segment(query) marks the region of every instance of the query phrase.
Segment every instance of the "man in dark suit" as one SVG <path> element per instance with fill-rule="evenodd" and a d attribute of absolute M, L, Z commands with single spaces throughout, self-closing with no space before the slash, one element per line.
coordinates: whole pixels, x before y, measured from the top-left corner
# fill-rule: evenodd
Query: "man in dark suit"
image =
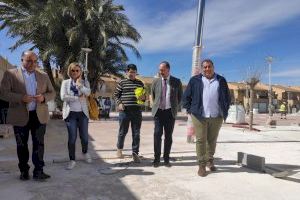
<path fill-rule="evenodd" d="M 50 176 L 43 172 L 44 162 L 44 137 L 46 129 L 46 124 L 49 119 L 49 115 L 47 102 L 54 99 L 55 95 L 55 91 L 47 74 L 37 69 L 37 63 L 38 59 L 36 54 L 31 51 L 24 51 L 21 59 L 22 63 L 22 67 L 5 71 L 0 87 L 1 98 L 9 102 L 9 106 L 7 118 L 7 122 L 13 125 L 17 146 L 17 152 L 19 161 L 18 165 L 21 173 L 20 179 L 25 181 L 29 179 L 29 170 L 30 166 L 28 165 L 29 155 L 28 145 L 29 131 L 31 132 L 32 140 L 32 161 L 35 167 L 33 171 L 33 178 L 36 180 L 44 180 L 50 178 Z"/>
<path fill-rule="evenodd" d="M 154 157 L 153 166 L 158 167 L 160 162 L 161 150 L 161 138 L 163 134 L 163 129 L 165 134 L 164 147 L 164 155 L 163 153 L 164 160 L 164 164 L 166 167 L 170 167 L 169 156 L 171 148 L 172 142 L 172 135 L 174 127 L 175 122 L 175 118 L 181 101 L 182 93 L 182 84 L 180 80 L 170 75 L 170 65 L 167 61 L 160 62 L 159 69 L 160 77 L 153 80 L 151 91 L 151 96 L 153 104 L 152 107 L 152 114 L 154 117 L 155 126 L 154 131 Z"/>

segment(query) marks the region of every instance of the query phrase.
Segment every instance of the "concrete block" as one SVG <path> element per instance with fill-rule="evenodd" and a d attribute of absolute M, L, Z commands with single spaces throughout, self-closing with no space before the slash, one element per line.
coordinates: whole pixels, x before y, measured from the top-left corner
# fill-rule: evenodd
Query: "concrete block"
<path fill-rule="evenodd" d="M 289 124 L 292 126 L 300 126 L 300 123 L 295 122 L 293 123 Z"/>
<path fill-rule="evenodd" d="M 262 172 L 265 172 L 265 158 L 263 157 L 258 156 L 241 152 L 238 152 L 237 156 L 238 156 L 237 162 L 243 166 L 248 168 L 251 169 Z"/>

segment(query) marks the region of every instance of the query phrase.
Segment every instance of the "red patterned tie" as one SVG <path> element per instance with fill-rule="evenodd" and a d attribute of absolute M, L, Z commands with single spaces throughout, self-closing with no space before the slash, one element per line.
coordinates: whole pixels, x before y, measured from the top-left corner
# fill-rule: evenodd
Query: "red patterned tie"
<path fill-rule="evenodd" d="M 162 81 L 162 92 L 160 105 L 160 109 L 165 109 L 166 107 L 166 100 L 167 86 L 167 79 L 164 79 L 163 83 Z"/>

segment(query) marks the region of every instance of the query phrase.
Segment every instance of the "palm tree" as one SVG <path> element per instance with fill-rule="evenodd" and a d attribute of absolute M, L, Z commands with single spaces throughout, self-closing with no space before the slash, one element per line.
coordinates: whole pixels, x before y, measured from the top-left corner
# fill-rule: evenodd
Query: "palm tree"
<path fill-rule="evenodd" d="M 31 0 L 25 1 L 26 0 L 20 1 L 3 0 L 0 6 L 0 20 L 2 23 L 0 29 L 1 30 L 8 28 L 8 32 L 7 34 L 13 38 L 20 37 L 14 45 L 10 49 L 12 51 L 24 44 L 30 44 L 32 45 L 30 49 L 38 49 L 40 53 L 40 58 L 46 71 L 48 74 L 53 85 L 56 86 L 52 74 L 50 61 L 50 57 L 44 57 L 43 55 L 47 48 L 47 44 L 48 38 L 45 29 L 48 28 L 40 23 L 40 16 L 43 9 L 47 2 L 46 0 L 36 1 Z"/>
<path fill-rule="evenodd" d="M 249 122 L 249 129 L 252 130 L 253 130 L 253 103 L 254 93 L 254 89 L 258 82 L 260 81 L 259 74 L 255 73 L 257 74 L 253 74 L 247 79 L 246 84 L 249 86 L 250 90 L 250 100 L 249 104 L 250 108 L 248 109 L 250 109 Z"/>
<path fill-rule="evenodd" d="M 89 75 L 89 79 L 91 83 L 92 90 L 95 91 L 102 75 L 109 74 L 120 75 L 120 73 L 124 68 L 125 64 L 128 60 L 125 50 L 125 48 L 129 48 L 135 53 L 137 57 L 141 56 L 134 46 L 128 42 L 124 42 L 123 39 L 137 43 L 141 37 L 135 28 L 129 24 L 129 20 L 125 15 L 120 12 L 124 10 L 123 6 L 114 5 L 112 0 L 103 1 L 101 0 L 88 0 L 84 2 L 77 0 L 72 8 L 74 10 L 69 10 L 70 16 L 77 16 L 76 25 L 72 27 L 68 33 L 70 36 L 70 41 L 77 41 L 76 44 L 82 44 L 81 47 L 88 47 L 92 49 L 92 51 L 89 55 L 89 64 L 88 69 L 90 73 Z M 82 60 L 83 56 L 81 55 L 80 59 Z M 77 33 L 83 31 L 79 34 Z"/>
<path fill-rule="evenodd" d="M 124 48 L 130 48 L 139 58 L 140 55 L 137 49 L 130 42 L 138 43 L 141 37 L 135 28 L 129 24 L 129 19 L 121 12 L 125 9 L 119 5 L 114 5 L 112 0 L 88 0 L 84 1 L 78 0 L 40 0 L 42 1 L 26 0 L 18 1 L 4 0 L 0 6 L 0 20 L 2 23 L 0 29 L 9 28 L 8 35 L 15 38 L 20 37 L 11 49 L 13 50 L 26 43 L 32 44 L 32 49 L 37 48 L 45 68 L 54 85 L 54 81 L 52 75 L 50 62 L 59 66 L 62 72 L 66 77 L 66 68 L 71 62 L 78 61 L 83 62 L 84 57 L 81 51 L 81 47 L 88 47 L 93 50 L 89 57 L 90 62 L 88 68 L 90 72 L 89 77 L 93 91 L 95 91 L 100 80 L 100 76 L 104 74 L 112 74 L 119 75 L 128 59 Z"/>

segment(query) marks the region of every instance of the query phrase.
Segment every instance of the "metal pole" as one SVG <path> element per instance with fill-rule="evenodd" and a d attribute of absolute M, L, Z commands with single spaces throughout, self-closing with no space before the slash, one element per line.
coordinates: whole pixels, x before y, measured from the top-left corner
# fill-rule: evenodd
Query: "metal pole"
<path fill-rule="evenodd" d="M 290 94 L 292 93 L 288 92 L 287 93 L 287 110 L 288 112 L 286 113 L 290 114 L 291 112 L 289 100 L 290 100 Z"/>
<path fill-rule="evenodd" d="M 198 8 L 197 17 L 196 28 L 195 43 L 193 49 L 191 76 L 192 76 L 196 75 L 200 73 L 200 61 L 202 46 L 202 40 L 203 28 L 204 18 L 205 0 L 199 0 L 198 3 Z M 188 115 L 187 128 L 187 141 L 188 143 L 192 143 L 193 141 L 192 137 L 193 137 L 194 128 L 192 122 L 191 115 Z"/>
<path fill-rule="evenodd" d="M 88 52 L 84 53 L 86 54 L 86 60 L 85 67 L 85 71 L 87 71 L 88 67 Z"/>
<path fill-rule="evenodd" d="M 192 76 L 200 72 L 200 60 L 202 48 L 202 40 L 203 30 L 204 16 L 205 4 L 205 0 L 199 0 L 198 3 L 198 8 L 197 17 L 196 28 L 195 43 L 193 48 L 192 67 L 191 74 Z"/>
<path fill-rule="evenodd" d="M 270 56 L 266 58 L 267 62 L 268 62 L 269 74 L 269 92 L 268 90 L 269 96 L 269 118 L 271 118 L 272 114 L 272 93 L 271 78 L 271 67 L 273 66 L 271 66 L 273 59 L 274 58 Z"/>
<path fill-rule="evenodd" d="M 81 48 L 81 50 L 85 52 L 85 58 L 86 56 L 85 60 L 85 64 L 84 71 L 85 81 L 88 81 L 88 53 L 89 53 L 93 50 L 89 48 Z"/>
<path fill-rule="evenodd" d="M 195 46 L 202 46 L 202 34 L 204 19 L 205 0 L 199 0 L 198 5 L 197 23 L 196 25 L 197 27 L 196 31 L 196 35 L 195 38 L 196 38 L 195 42 Z"/>

